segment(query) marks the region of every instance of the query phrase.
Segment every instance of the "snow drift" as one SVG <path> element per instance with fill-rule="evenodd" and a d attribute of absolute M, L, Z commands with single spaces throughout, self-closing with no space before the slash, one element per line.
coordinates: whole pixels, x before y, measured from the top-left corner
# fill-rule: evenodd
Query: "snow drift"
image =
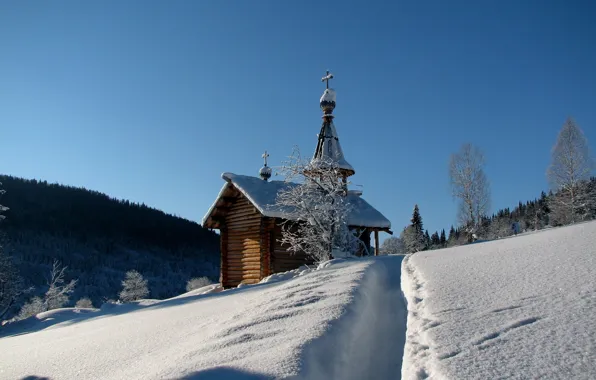
<path fill-rule="evenodd" d="M 417 253 L 405 259 L 402 268 L 402 287 L 407 299 L 408 307 L 407 334 L 402 379 L 438 378 L 459 379 L 531 378 L 595 379 L 596 373 L 596 221 L 513 238 L 444 250 Z"/>

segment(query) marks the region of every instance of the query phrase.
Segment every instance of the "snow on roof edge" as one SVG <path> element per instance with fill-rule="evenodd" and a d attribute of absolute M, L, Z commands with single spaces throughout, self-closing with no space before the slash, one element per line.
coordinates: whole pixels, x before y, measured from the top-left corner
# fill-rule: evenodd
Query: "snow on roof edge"
<path fill-rule="evenodd" d="M 217 196 L 215 200 L 210 207 L 207 212 L 204 216 L 201 223 L 201 226 L 205 227 L 204 226 L 206 222 L 209 218 L 215 207 L 220 198 L 228 187 L 230 186 L 230 182 L 226 180 L 226 182 L 221 189 Z M 225 173 L 221 175 L 223 179 L 223 176 Z"/>
<path fill-rule="evenodd" d="M 267 217 L 278 218 L 288 218 L 288 212 L 283 210 L 275 209 L 272 199 L 267 199 L 277 194 L 280 189 L 286 186 L 297 185 L 297 183 L 281 181 L 264 181 L 256 177 L 242 175 L 238 175 L 231 173 L 224 173 L 226 180 L 229 180 L 257 209 L 261 214 Z M 384 228 L 391 228 L 391 222 L 378 210 L 359 195 L 353 193 L 349 193 L 350 201 L 354 206 L 354 210 L 349 217 L 349 222 L 351 226 Z M 250 187 L 256 184 L 260 187 L 251 191 Z M 263 192 L 263 187 L 267 187 Z M 261 199 L 257 199 L 260 195 Z"/>

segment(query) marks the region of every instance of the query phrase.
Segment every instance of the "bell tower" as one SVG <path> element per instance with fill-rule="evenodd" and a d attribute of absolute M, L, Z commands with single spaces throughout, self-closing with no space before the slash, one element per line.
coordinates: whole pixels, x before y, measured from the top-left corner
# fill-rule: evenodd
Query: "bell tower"
<path fill-rule="evenodd" d="M 354 168 L 346 161 L 340 144 L 338 135 L 333 121 L 334 117 L 333 112 L 336 105 L 336 93 L 333 88 L 329 88 L 329 80 L 335 77 L 328 70 L 325 75 L 321 80 L 326 83 L 326 88 L 320 100 L 320 106 L 323 112 L 323 121 L 322 126 L 318 135 L 318 140 L 314 155 L 311 161 L 311 167 L 317 167 L 319 163 L 331 162 L 335 163 L 340 170 L 344 181 L 350 176 L 355 174 Z"/>

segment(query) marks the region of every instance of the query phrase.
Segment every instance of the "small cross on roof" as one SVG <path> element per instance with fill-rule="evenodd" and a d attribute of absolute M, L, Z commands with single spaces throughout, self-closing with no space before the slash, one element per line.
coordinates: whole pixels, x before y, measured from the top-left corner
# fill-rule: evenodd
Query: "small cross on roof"
<path fill-rule="evenodd" d="M 267 166 L 267 159 L 269 156 L 269 155 L 265 149 L 264 155 L 263 153 L 262 157 L 264 160 L 264 166 Z"/>

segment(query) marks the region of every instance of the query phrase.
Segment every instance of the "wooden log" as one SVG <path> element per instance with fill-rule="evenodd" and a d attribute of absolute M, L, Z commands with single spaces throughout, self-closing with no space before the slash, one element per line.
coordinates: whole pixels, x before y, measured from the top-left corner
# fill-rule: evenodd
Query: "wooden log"
<path fill-rule="evenodd" d="M 229 245 L 228 243 L 228 255 L 259 255 L 260 257 L 260 250 L 258 246 L 250 247 L 252 246 L 236 245 Z"/>
<path fill-rule="evenodd" d="M 231 259 L 239 259 L 237 260 L 244 259 L 253 259 L 258 260 L 261 256 L 260 252 L 256 253 L 249 253 L 235 252 L 233 253 L 228 253 L 227 257 Z"/>
<path fill-rule="evenodd" d="M 231 273 L 230 274 L 232 280 L 254 279 L 260 280 L 260 273 L 256 272 L 254 273 L 239 273 L 239 275 L 235 276 Z"/>
<path fill-rule="evenodd" d="M 250 221 L 260 220 L 261 219 L 261 215 L 242 211 L 234 212 L 234 210 L 229 210 L 231 211 L 227 213 L 227 219 L 235 221 L 249 220 Z"/>
<path fill-rule="evenodd" d="M 232 262 L 247 263 L 259 262 L 260 260 L 260 255 L 258 256 L 244 256 L 228 257 L 228 262 Z"/>
<path fill-rule="evenodd" d="M 258 234 L 259 232 L 259 225 L 258 221 L 246 220 L 237 220 L 239 221 L 231 220 L 226 220 L 226 224 L 230 227 L 229 228 L 237 232 L 252 232 Z"/>
<path fill-rule="evenodd" d="M 259 282 L 261 280 L 255 279 L 246 279 L 248 280 L 243 280 L 242 283 L 250 285 L 251 284 L 255 284 Z"/>
<path fill-rule="evenodd" d="M 260 270 L 260 264 L 259 260 L 254 262 L 228 262 L 228 270 L 237 270 L 241 269 L 246 270 Z"/>
<path fill-rule="evenodd" d="M 228 244 L 242 245 L 245 244 L 254 244 L 258 246 L 260 246 L 259 240 L 258 237 L 254 237 L 236 238 L 230 238 L 229 236 L 228 240 Z"/>
<path fill-rule="evenodd" d="M 253 270 L 249 271 L 239 270 L 230 270 L 228 274 L 231 277 L 228 277 L 232 279 L 241 278 L 259 278 L 260 274 L 259 270 L 255 271 Z"/>
<path fill-rule="evenodd" d="M 232 233 L 229 234 L 228 240 L 231 241 L 237 242 L 238 241 L 253 240 L 254 241 L 259 242 L 260 238 L 258 233 L 254 231 L 240 231 L 232 230 Z"/>
<path fill-rule="evenodd" d="M 236 252 L 236 255 L 241 254 L 244 256 L 259 256 L 259 258 L 261 254 L 259 249 L 257 246 L 256 248 L 232 249 L 229 250 L 232 251 Z"/>
<path fill-rule="evenodd" d="M 254 234 L 255 236 L 259 236 L 259 230 L 258 223 L 252 224 L 234 224 L 226 223 L 226 224 L 231 231 L 232 231 L 230 235 L 233 236 L 239 236 L 249 234 Z"/>
<path fill-rule="evenodd" d="M 258 242 L 257 243 L 245 242 L 228 242 L 228 249 L 233 250 L 237 250 L 241 251 L 255 249 L 259 250 L 260 246 Z"/>
<path fill-rule="evenodd" d="M 250 205 L 232 205 L 229 210 L 230 210 L 230 213 L 238 214 L 251 215 L 262 215 L 257 211 Z"/>
<path fill-rule="evenodd" d="M 228 269 L 229 273 L 239 272 L 244 273 L 248 273 L 261 275 L 260 274 L 261 267 L 259 263 L 254 264 L 256 265 L 246 266 L 233 266 L 235 267 L 229 266 Z"/>
<path fill-rule="evenodd" d="M 248 235 L 245 237 L 240 237 L 236 236 L 232 237 L 232 236 L 228 237 L 228 242 L 237 243 L 235 244 L 242 243 L 252 243 L 256 244 L 260 246 L 260 240 L 258 236 L 259 235 Z"/>
<path fill-rule="evenodd" d="M 260 240 L 258 234 L 252 233 L 251 234 L 247 234 L 243 236 L 231 235 L 228 237 L 228 241 L 236 242 L 253 241 L 257 243 L 259 243 Z"/>
<path fill-rule="evenodd" d="M 247 262 L 252 261 L 259 261 L 260 259 L 260 254 L 255 254 L 257 255 L 252 254 L 254 255 L 240 255 L 228 256 L 227 259 L 229 261 L 233 261 L 242 262 L 242 260 L 246 260 Z"/>
<path fill-rule="evenodd" d="M 260 246 L 258 242 L 255 243 L 247 241 L 245 242 L 239 241 L 237 242 L 228 242 L 228 248 L 231 250 L 235 250 L 242 251 L 248 249 L 260 249 Z"/>
<path fill-rule="evenodd" d="M 261 217 L 257 214 L 253 214 L 237 213 L 229 212 L 226 219 L 229 223 L 230 221 L 235 222 L 240 222 L 244 221 L 251 222 L 260 222 Z"/>

